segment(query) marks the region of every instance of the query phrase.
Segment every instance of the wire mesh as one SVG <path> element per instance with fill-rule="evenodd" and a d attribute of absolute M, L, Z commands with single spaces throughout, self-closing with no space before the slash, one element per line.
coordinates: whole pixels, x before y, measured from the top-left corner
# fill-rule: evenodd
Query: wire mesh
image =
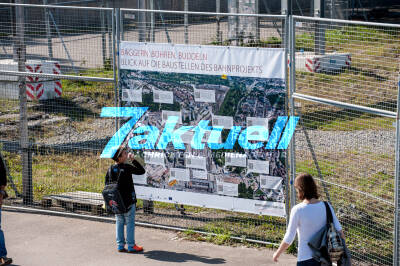
<path fill-rule="evenodd" d="M 314 96 L 313 100 L 295 99 L 295 110 L 301 121 L 296 134 L 296 172 L 309 172 L 317 179 L 322 197 L 332 203 L 345 232 L 347 242 L 356 265 L 392 265 L 393 261 L 395 196 L 395 166 L 396 126 L 395 114 L 397 106 L 397 82 L 399 67 L 398 61 L 400 42 L 399 28 L 383 25 L 355 23 L 340 21 L 316 20 L 295 17 L 296 49 L 295 60 L 296 92 L 302 96 Z M 339 102 L 342 106 L 323 103 L 325 99 Z M 380 111 L 390 111 L 394 114 L 390 117 Z M 374 112 L 365 112 L 364 107 L 372 108 Z"/>
<path fill-rule="evenodd" d="M 119 40 L 162 43 L 256 47 L 274 47 L 285 48 L 285 16 L 251 16 L 208 13 L 122 10 L 120 14 L 110 9 L 24 6 L 24 23 L 27 66 L 37 72 L 74 75 L 81 78 L 62 79 L 28 76 L 24 80 L 34 93 L 26 105 L 29 148 L 20 147 L 21 104 L 18 100 L 18 77 L 4 73 L 18 70 L 15 56 L 17 28 L 14 5 L 2 5 L 0 10 L 0 151 L 7 161 L 11 191 L 7 204 L 18 205 L 25 203 L 42 208 L 87 214 L 107 215 L 102 208 L 103 201 L 99 193 L 103 187 L 105 173 L 111 161 L 99 159 L 100 152 L 116 129 L 115 120 L 99 118 L 100 109 L 105 106 L 116 106 L 116 96 L 114 83 L 114 50 Z M 332 202 L 346 233 L 349 246 L 357 264 L 387 265 L 392 263 L 394 218 L 395 131 L 393 118 L 302 100 L 296 100 L 296 114 L 302 118 L 296 136 L 296 172 L 308 171 L 317 178 L 322 196 Z M 302 94 L 382 111 L 396 112 L 397 84 L 400 48 L 398 28 L 394 26 L 311 19 L 296 17 L 294 27 L 296 35 L 296 92 Z M 157 202 L 138 202 L 137 220 L 149 224 L 186 228 L 185 236 L 223 243 L 233 237 L 277 244 L 282 238 L 286 224 L 286 219 Z M 47 99 L 40 99 L 37 94 L 42 86 L 54 91 L 57 82 L 61 83 L 62 93 L 57 96 L 49 94 Z M 108 82 L 94 82 L 88 77 L 108 77 Z M 214 233 L 214 237 L 200 237 L 198 231 Z M 25 193 L 30 193 L 31 202 L 22 200 Z M 31 175 L 32 184 L 26 183 Z"/>
<path fill-rule="evenodd" d="M 98 194 L 104 185 L 104 175 L 109 163 L 99 158 L 100 153 L 105 144 L 115 131 L 115 121 L 100 119 L 101 107 L 115 105 L 114 59 L 115 55 L 115 40 L 113 10 L 109 9 L 23 5 L 1 5 L 1 12 L 5 13 L 0 19 L 0 124 L 0 151 L 5 158 L 9 169 L 9 179 L 11 187 L 9 204 L 15 205 L 26 204 L 39 207 L 98 214 L 102 212 L 102 198 Z M 18 57 L 17 49 L 25 50 L 25 60 Z M 21 76 L 15 76 L 20 64 L 24 70 Z M 24 42 L 22 46 L 18 42 L 18 37 L 22 33 Z M 27 140 L 22 140 L 22 132 L 28 132 Z M 20 86 L 26 87 L 21 96 Z M 24 17 L 17 17 L 17 11 L 22 13 Z M 57 75 L 64 75 L 60 79 Z"/>
<path fill-rule="evenodd" d="M 121 9 L 121 40 L 127 41 L 200 45 L 236 46 L 249 47 L 284 47 L 283 37 L 285 33 L 284 25 L 285 21 L 283 16 L 241 16 L 234 16 L 218 15 L 214 13 L 176 12 L 156 12 Z M 188 206 L 184 205 L 158 202 L 150 203 L 145 201 L 138 204 L 144 210 L 137 213 L 137 220 L 141 222 L 188 229 L 183 235 L 189 238 L 201 238 L 220 243 L 229 241 L 230 237 L 260 241 L 266 243 L 278 243 L 283 235 L 286 223 L 285 219 L 280 218 Z M 200 232 L 217 234 L 217 236 L 205 238 L 194 232 Z M 151 82 L 154 86 L 162 82 L 153 77 Z M 169 84 L 164 81 L 166 87 L 179 85 L 172 85 L 180 82 L 176 80 Z M 167 74 L 163 74 L 164 78 L 169 81 Z M 213 84 L 211 78 L 208 83 Z"/>
<path fill-rule="evenodd" d="M 82 8 L 71 8 L 51 6 L 32 6 L 26 5 L 20 6 L 25 14 L 22 21 L 17 25 L 15 13 L 18 6 L 8 6 L 3 3 L 0 7 L 1 18 L 0 21 L 1 28 L 0 43 L 0 59 L 4 60 L 8 59 L 12 59 L 16 60 L 15 45 L 16 33 L 19 24 L 23 24 L 24 32 L 27 62 L 32 61 L 55 61 L 60 65 L 62 74 L 69 74 L 85 76 L 104 76 L 104 70 L 112 70 L 113 62 L 112 13 L 112 9 Z"/>
<path fill-rule="evenodd" d="M 27 204 L 31 206 L 68 212 L 109 216 L 102 207 L 103 201 L 100 192 L 103 187 L 105 173 L 112 160 L 100 159 L 100 152 L 115 131 L 115 119 L 98 118 L 101 108 L 107 106 L 115 106 L 115 93 L 113 83 L 92 82 L 89 77 L 113 77 L 113 60 L 105 62 L 102 58 L 105 52 L 107 59 L 112 52 L 109 45 L 117 45 L 120 40 L 220 45 L 230 45 L 272 47 L 284 47 L 282 40 L 284 33 L 284 17 L 245 17 L 228 27 L 228 17 L 217 16 L 211 13 L 205 14 L 179 14 L 154 12 L 154 23 L 151 23 L 152 14 L 148 12 L 138 21 L 140 12 L 124 10 L 119 14 L 116 9 L 110 23 L 106 21 L 112 12 L 108 9 L 87 9 L 56 7 L 24 6 L 26 36 L 33 39 L 26 42 L 27 64 L 34 58 L 50 59 L 45 13 L 46 9 L 52 11 L 55 23 L 51 24 L 52 60 L 57 60 L 61 65 L 61 73 L 74 75 L 69 79 L 62 79 L 62 96 L 46 99 L 27 99 L 27 126 L 29 134 L 29 149 L 22 149 L 19 144 L 20 138 L 19 127 L 21 123 L 20 104 L 17 97 L 11 99 L 7 93 L 1 99 L 2 107 L 0 121 L 4 122 L 4 133 L 0 136 L 3 144 L 1 151 L 9 165 L 10 179 L 15 185 L 8 204 L 15 205 Z M 283 235 L 286 223 L 284 218 L 269 217 L 196 207 L 154 202 L 138 201 L 137 221 L 162 226 L 186 228 L 185 237 L 201 237 L 206 240 L 222 243 L 231 241 L 231 237 L 238 239 L 248 239 L 265 243 L 278 243 Z M 13 33 L 7 33 L 8 47 L 2 57 L 9 58 L 13 55 Z M 254 23 L 259 22 L 258 30 L 252 32 L 243 26 L 250 21 Z M 33 79 L 33 83 L 27 75 L 26 83 L 37 86 L 47 80 Z M 197 236 L 197 231 L 212 233 L 215 236 Z M 9 21 L 5 20 L 10 30 L 14 28 Z M 111 23 L 111 42 L 108 30 Z M 237 34 L 240 23 L 243 30 Z M 34 14 L 42 18 L 33 19 Z M 79 75 L 81 79 L 73 79 Z M 104 22 L 101 18 L 104 12 Z M 38 65 L 32 65 L 33 70 Z M 17 76 L 14 83 L 18 83 Z"/>
<path fill-rule="evenodd" d="M 316 20 L 295 18 L 296 40 L 296 92 L 313 96 L 320 96 L 342 102 L 391 111 L 396 110 L 397 88 L 397 81 L 399 69 L 398 57 L 400 52 L 400 28 L 396 26 L 379 26 L 379 24 L 359 24 L 343 21 Z"/>

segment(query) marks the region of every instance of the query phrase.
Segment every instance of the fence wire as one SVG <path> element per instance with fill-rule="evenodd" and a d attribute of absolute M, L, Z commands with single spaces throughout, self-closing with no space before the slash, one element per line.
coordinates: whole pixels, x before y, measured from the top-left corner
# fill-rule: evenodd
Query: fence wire
<path fill-rule="evenodd" d="M 121 15 L 119 19 L 121 21 L 120 30 L 121 40 L 127 41 L 200 45 L 216 45 L 253 47 L 286 47 L 283 41 L 285 34 L 285 16 L 235 16 L 219 15 L 214 13 L 178 12 L 169 11 L 161 12 L 156 12 L 137 10 L 121 9 Z M 138 211 L 137 220 L 141 222 L 173 227 L 186 228 L 185 237 L 192 238 L 200 237 L 196 232 L 204 232 L 219 235 L 208 239 L 217 243 L 227 242 L 232 237 L 245 240 L 258 241 L 277 244 L 284 234 L 286 223 L 285 219 L 211 209 L 155 202 L 153 207 L 148 208 L 149 203 L 145 201 L 143 207 L 144 212 Z M 142 208 L 142 201 L 138 204 Z"/>
<path fill-rule="evenodd" d="M 112 160 L 100 159 L 100 152 L 116 129 L 117 121 L 98 117 L 103 106 L 119 106 L 116 78 L 117 72 L 116 49 L 120 41 L 255 47 L 272 47 L 287 48 L 285 17 L 208 13 L 65 7 L 23 5 L 24 19 L 21 25 L 15 16 L 17 5 L 0 4 L 0 153 L 5 157 L 9 171 L 10 193 L 9 206 L 24 206 L 90 215 L 108 216 L 102 208 L 103 201 L 99 192 L 103 189 L 105 172 Z M 393 265 L 395 194 L 395 123 L 397 103 L 400 44 L 399 28 L 393 26 L 295 17 L 293 27 L 295 34 L 295 64 L 289 64 L 295 75 L 295 114 L 301 117 L 295 140 L 296 172 L 310 172 L 317 178 L 323 198 L 331 201 L 342 224 L 356 265 Z M 264 243 L 279 243 L 285 231 L 286 219 L 157 202 L 138 202 L 137 221 L 148 224 L 186 229 L 182 236 L 227 244 L 232 238 Z M 23 24 L 26 52 L 26 64 L 24 78 L 18 78 L 17 38 Z M 24 108 L 19 100 L 18 85 L 23 81 L 31 94 Z M 28 142 L 21 143 L 21 128 L 25 124 L 28 134 Z M 209 237 L 198 235 L 199 231 L 214 234 Z M 50 74 L 61 74 L 70 76 L 57 78 Z"/>
<path fill-rule="evenodd" d="M 73 211 L 98 214 L 102 212 L 102 201 L 99 193 L 104 185 L 104 175 L 109 163 L 99 158 L 101 150 L 116 130 L 116 122 L 100 118 L 101 107 L 116 105 L 115 73 L 115 22 L 113 9 L 21 5 L 2 5 L 1 10 L 4 14 L 0 19 L 0 151 L 5 158 L 9 169 L 9 179 L 12 187 L 9 204 L 17 206 L 23 204 L 66 211 Z M 22 100 L 19 85 L 26 86 L 26 101 Z M 18 48 L 25 51 L 25 58 L 18 57 Z M 20 45 L 18 37 L 22 31 L 24 42 Z M 26 140 L 21 139 L 22 132 L 28 132 Z M 21 17 L 17 17 L 18 12 L 25 14 Z M 23 64 L 22 71 L 17 67 Z"/>
<path fill-rule="evenodd" d="M 349 247 L 356 265 L 396 265 L 393 260 L 394 242 L 395 187 L 396 119 L 399 63 L 397 59 L 400 53 L 400 28 L 374 24 L 362 24 L 340 21 L 319 20 L 296 17 L 294 21 L 295 36 L 295 74 L 296 88 L 294 108 L 301 122 L 296 134 L 296 172 L 309 172 L 318 178 L 321 195 L 332 203 L 343 226 Z"/>
<path fill-rule="evenodd" d="M 153 23 L 149 11 L 142 18 L 138 11 L 124 10 L 115 10 L 111 22 L 107 24 L 107 17 L 114 12 L 108 9 L 87 9 L 54 7 L 24 6 L 25 18 L 25 36 L 35 41 L 26 41 L 27 63 L 34 70 L 37 66 L 29 61 L 37 58 L 58 60 L 62 74 L 72 75 L 67 79 L 59 79 L 63 89 L 61 96 L 42 99 L 36 94 L 27 103 L 27 126 L 29 134 L 29 150 L 21 149 L 19 129 L 21 123 L 20 104 L 18 96 L 11 98 L 7 89 L 1 99 L 3 109 L 0 118 L 3 124 L 1 136 L 2 152 L 10 168 L 10 179 L 15 185 L 8 204 L 14 206 L 26 204 L 37 208 L 78 213 L 83 215 L 94 214 L 104 216 L 109 216 L 102 207 L 103 201 L 100 193 L 104 185 L 104 177 L 111 160 L 100 159 L 100 153 L 111 136 L 115 133 L 116 125 L 114 119 L 98 118 L 101 108 L 107 106 L 115 106 L 117 95 L 113 87 L 114 68 L 113 53 L 109 54 L 109 45 L 118 45 L 121 40 L 183 43 L 217 45 L 230 45 L 276 47 L 284 47 L 281 36 L 285 35 L 284 28 L 284 17 L 243 17 L 228 27 L 228 17 L 218 17 L 213 13 L 193 14 L 155 13 Z M 152 203 L 138 201 L 137 222 L 167 227 L 173 227 L 186 229 L 183 237 L 198 238 L 218 243 L 227 243 L 235 239 L 264 243 L 278 243 L 282 237 L 285 230 L 286 222 L 284 218 L 278 218 L 157 202 Z M 55 21 L 51 40 L 53 56 L 50 58 L 45 18 L 32 19 L 40 14 L 44 16 L 46 9 L 51 10 Z M 13 58 L 13 31 L 17 29 L 6 19 L 10 28 L 5 37 L 8 41 L 5 53 L 1 54 L 2 58 Z M 26 75 L 26 83 L 36 87 L 50 80 Z M 260 21 L 258 31 L 243 27 L 249 20 L 254 23 Z M 109 77 L 108 83 L 91 81 L 91 77 Z M 209 237 L 199 235 L 195 232 L 203 232 L 212 233 Z M 112 61 L 101 61 L 104 54 Z M 103 25 L 111 25 L 111 42 L 108 28 Z M 236 32 L 240 24 L 243 29 L 241 33 Z M 19 81 L 17 76 L 12 76 L 17 85 Z M 26 180 L 32 177 L 31 185 Z"/>

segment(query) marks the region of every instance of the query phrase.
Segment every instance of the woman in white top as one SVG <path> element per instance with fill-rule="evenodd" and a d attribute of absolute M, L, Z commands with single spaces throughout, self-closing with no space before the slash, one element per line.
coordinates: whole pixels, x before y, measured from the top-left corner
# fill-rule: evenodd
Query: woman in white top
<path fill-rule="evenodd" d="M 289 223 L 286 233 L 277 251 L 273 255 L 273 259 L 276 263 L 279 257 L 290 245 L 294 240 L 297 230 L 298 236 L 298 253 L 297 266 L 316 266 L 321 264 L 312 258 L 312 252 L 307 243 L 322 227 L 326 225 L 327 221 L 325 204 L 322 201 L 318 200 L 319 196 L 315 182 L 310 174 L 301 174 L 295 178 L 295 187 L 298 197 L 302 202 L 294 206 L 291 211 Z M 341 235 L 344 238 L 341 226 L 330 204 L 334 224 L 336 229 Z"/>

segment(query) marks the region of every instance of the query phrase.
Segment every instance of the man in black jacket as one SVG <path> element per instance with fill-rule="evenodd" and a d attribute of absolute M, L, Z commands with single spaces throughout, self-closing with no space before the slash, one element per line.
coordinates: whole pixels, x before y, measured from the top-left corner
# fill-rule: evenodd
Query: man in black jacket
<path fill-rule="evenodd" d="M 5 245 L 5 241 L 4 234 L 1 228 L 1 209 L 4 197 L 6 196 L 5 188 L 7 184 L 7 178 L 6 167 L 5 162 L 0 153 L 0 265 L 7 265 L 11 263 L 12 263 L 12 259 L 6 257 L 7 253 L 7 251 Z"/>
<path fill-rule="evenodd" d="M 125 252 L 134 253 L 143 251 L 143 248 L 135 244 L 135 224 L 136 198 L 133 180 L 133 175 L 141 175 L 145 173 L 145 169 L 134 159 L 133 154 L 127 152 L 126 148 L 119 148 L 112 159 L 116 162 L 114 165 L 110 166 L 110 170 L 107 173 L 105 179 L 105 184 L 116 183 L 118 182 L 118 188 L 125 206 L 127 207 L 128 211 L 123 214 L 116 214 L 116 239 L 118 247 L 117 248 L 119 252 Z M 126 224 L 126 241 L 125 243 L 124 224 Z M 128 159 L 131 160 L 132 164 L 125 163 Z M 128 249 L 125 249 L 125 244 L 128 244 Z"/>

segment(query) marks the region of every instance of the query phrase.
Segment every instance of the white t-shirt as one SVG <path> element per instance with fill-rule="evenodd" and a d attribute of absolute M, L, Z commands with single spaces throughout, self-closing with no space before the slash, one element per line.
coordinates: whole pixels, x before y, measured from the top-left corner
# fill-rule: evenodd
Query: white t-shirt
<path fill-rule="evenodd" d="M 307 260 L 312 258 L 312 251 L 307 244 L 314 235 L 324 226 L 325 226 L 327 221 L 325 204 L 322 201 L 317 203 L 312 204 L 302 203 L 304 202 L 298 204 L 292 208 L 288 228 L 283 239 L 284 242 L 288 244 L 292 243 L 294 239 L 296 234 L 296 229 L 298 234 L 298 261 L 302 261 Z M 330 204 L 329 205 L 332 213 L 334 225 L 337 231 L 342 230 L 341 226 Z"/>

